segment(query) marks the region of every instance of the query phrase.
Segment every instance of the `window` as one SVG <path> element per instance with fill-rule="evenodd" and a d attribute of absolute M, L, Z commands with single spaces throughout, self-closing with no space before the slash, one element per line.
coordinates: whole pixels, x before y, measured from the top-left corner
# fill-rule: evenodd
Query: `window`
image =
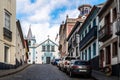
<path fill-rule="evenodd" d="M 9 53 L 9 47 L 8 46 L 4 46 L 4 62 L 8 63 Z"/>
<path fill-rule="evenodd" d="M 45 51 L 45 46 L 42 46 L 42 51 Z"/>
<path fill-rule="evenodd" d="M 115 21 L 117 17 L 117 12 L 115 7 L 113 10 L 113 16 L 112 14 L 113 18 L 113 23 Z"/>
<path fill-rule="evenodd" d="M 10 30 L 10 14 L 7 13 L 9 12 L 5 12 L 5 28 L 9 30 Z"/>
<path fill-rule="evenodd" d="M 55 51 L 55 47 L 53 45 L 51 51 L 54 52 Z"/>
<path fill-rule="evenodd" d="M 89 61 L 91 58 L 91 47 L 89 47 Z"/>
<path fill-rule="evenodd" d="M 78 56 L 78 47 L 76 47 L 76 56 Z"/>
<path fill-rule="evenodd" d="M 93 56 L 97 55 L 96 54 L 96 43 L 94 43 L 93 46 Z"/>
<path fill-rule="evenodd" d="M 106 47 L 106 64 L 111 64 L 111 45 L 110 45 Z"/>
<path fill-rule="evenodd" d="M 70 56 L 73 56 L 73 52 L 69 53 L 72 55 Z"/>
<path fill-rule="evenodd" d="M 31 41 L 28 42 L 29 46 L 31 45 Z"/>
<path fill-rule="evenodd" d="M 47 51 L 50 52 L 50 45 L 47 45 Z"/>
<path fill-rule="evenodd" d="M 105 17 L 105 25 L 110 25 L 110 11 Z"/>
<path fill-rule="evenodd" d="M 84 53 L 82 51 L 82 60 L 84 60 Z"/>
<path fill-rule="evenodd" d="M 87 60 L 87 50 L 85 50 L 85 60 Z"/>
<path fill-rule="evenodd" d="M 116 57 L 118 54 L 118 50 L 117 45 L 118 47 L 117 42 L 117 41 L 113 43 L 113 49 L 112 47 L 113 51 L 113 57 Z"/>
<path fill-rule="evenodd" d="M 89 32 L 91 28 L 91 25 L 89 25 Z"/>
<path fill-rule="evenodd" d="M 93 22 L 93 26 L 96 26 L 96 19 L 94 19 Z"/>
<path fill-rule="evenodd" d="M 84 34 L 82 34 L 82 40 L 84 38 Z"/>
<path fill-rule="evenodd" d="M 85 31 L 85 36 L 87 33 L 87 28 Z"/>
<path fill-rule="evenodd" d="M 86 7 L 85 12 L 85 14 L 88 14 L 88 9 Z"/>

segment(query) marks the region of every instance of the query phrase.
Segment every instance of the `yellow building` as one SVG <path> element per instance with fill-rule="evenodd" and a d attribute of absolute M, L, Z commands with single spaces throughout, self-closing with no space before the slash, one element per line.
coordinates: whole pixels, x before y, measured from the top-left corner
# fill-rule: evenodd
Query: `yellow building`
<path fill-rule="evenodd" d="M 10 64 L 14 65 L 15 63 L 15 59 L 16 47 L 15 49 L 16 45 L 16 0 L 0 0 L 0 61 L 1 63 Z"/>

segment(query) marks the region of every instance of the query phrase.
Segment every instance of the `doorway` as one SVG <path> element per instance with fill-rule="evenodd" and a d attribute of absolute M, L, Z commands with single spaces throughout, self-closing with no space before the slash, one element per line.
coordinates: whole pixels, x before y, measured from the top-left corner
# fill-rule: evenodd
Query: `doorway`
<path fill-rule="evenodd" d="M 100 50 L 100 68 L 103 68 L 103 64 L 104 58 L 104 50 Z"/>
<path fill-rule="evenodd" d="M 111 64 L 111 51 L 110 47 L 111 49 L 110 45 L 106 47 L 106 64 Z"/>
<path fill-rule="evenodd" d="M 46 64 L 50 64 L 50 59 L 51 61 L 50 57 L 46 57 Z"/>

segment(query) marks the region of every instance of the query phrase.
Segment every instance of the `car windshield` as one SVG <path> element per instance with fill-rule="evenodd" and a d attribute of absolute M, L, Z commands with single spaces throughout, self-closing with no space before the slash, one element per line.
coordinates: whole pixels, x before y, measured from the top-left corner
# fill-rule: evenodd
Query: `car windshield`
<path fill-rule="evenodd" d="M 73 64 L 78 65 L 89 65 L 89 62 L 83 61 L 75 61 L 75 63 Z"/>

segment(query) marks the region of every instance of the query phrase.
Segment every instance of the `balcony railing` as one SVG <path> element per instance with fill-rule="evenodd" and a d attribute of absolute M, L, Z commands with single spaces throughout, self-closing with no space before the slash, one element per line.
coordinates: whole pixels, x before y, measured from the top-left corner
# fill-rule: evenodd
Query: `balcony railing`
<path fill-rule="evenodd" d="M 81 50 L 86 46 L 92 41 L 97 38 L 97 26 L 94 26 L 94 27 L 90 29 L 90 30 L 86 35 L 80 42 L 80 50 Z"/>
<path fill-rule="evenodd" d="M 4 27 L 3 30 L 3 34 L 5 39 L 7 39 L 11 41 L 12 39 L 12 32 Z"/>
<path fill-rule="evenodd" d="M 119 35 L 120 37 L 120 20 L 118 21 L 117 22 L 116 28 L 117 30 L 116 35 Z"/>
<path fill-rule="evenodd" d="M 99 31 L 99 41 L 104 42 L 110 38 L 112 37 L 112 29 L 110 25 L 104 25 Z"/>

